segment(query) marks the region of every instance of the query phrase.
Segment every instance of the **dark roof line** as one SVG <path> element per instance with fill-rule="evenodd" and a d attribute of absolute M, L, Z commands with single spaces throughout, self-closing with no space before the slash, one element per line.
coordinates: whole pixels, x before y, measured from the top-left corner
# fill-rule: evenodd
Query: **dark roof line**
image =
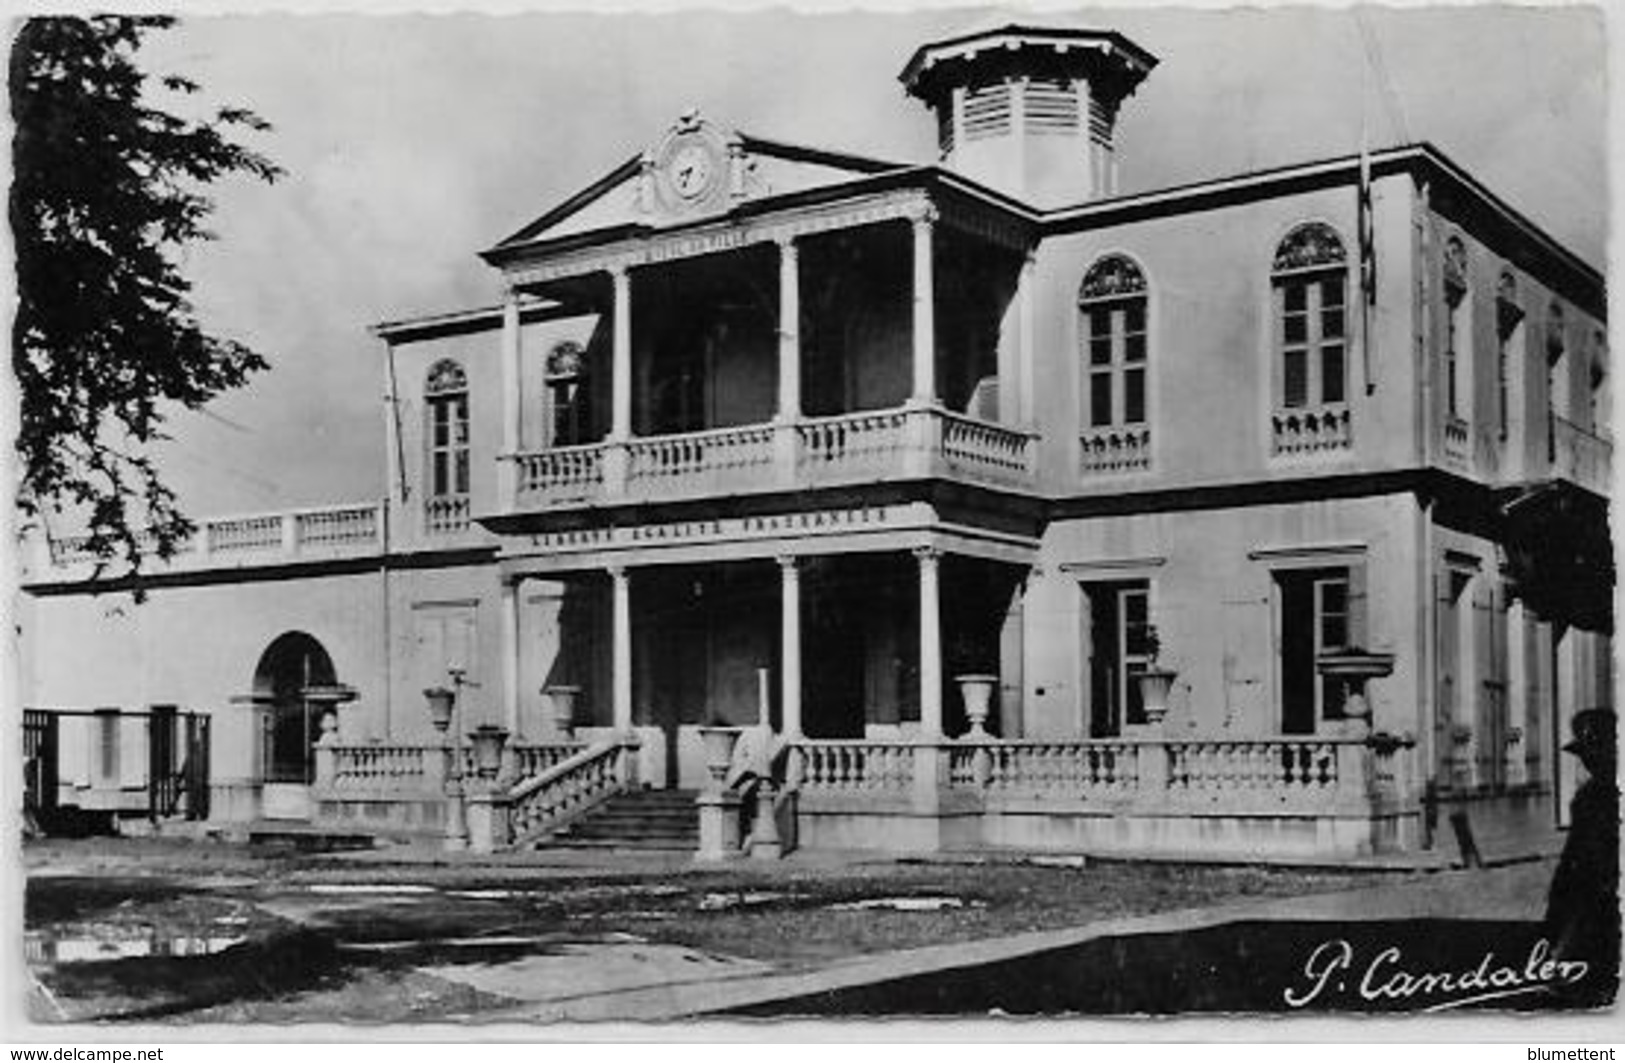
<path fill-rule="evenodd" d="M 759 149 L 762 153 L 779 157 L 789 160 L 856 170 L 865 173 L 874 173 L 907 168 L 908 164 L 885 160 L 846 152 L 820 148 L 760 137 L 738 131 L 742 146 L 748 149 Z"/>

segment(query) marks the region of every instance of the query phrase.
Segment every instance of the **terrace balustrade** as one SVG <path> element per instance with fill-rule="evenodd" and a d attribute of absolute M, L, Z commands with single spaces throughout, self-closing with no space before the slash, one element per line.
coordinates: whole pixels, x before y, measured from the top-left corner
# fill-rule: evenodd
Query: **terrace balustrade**
<path fill-rule="evenodd" d="M 514 509 L 527 510 L 618 501 L 660 501 L 796 487 L 839 485 L 935 476 L 998 487 L 1019 488 L 1033 483 L 1034 434 L 929 406 L 920 406 L 799 419 L 788 425 L 760 424 L 565 447 L 510 455 L 505 459 L 516 464 Z M 625 459 L 610 459 L 617 450 Z"/>

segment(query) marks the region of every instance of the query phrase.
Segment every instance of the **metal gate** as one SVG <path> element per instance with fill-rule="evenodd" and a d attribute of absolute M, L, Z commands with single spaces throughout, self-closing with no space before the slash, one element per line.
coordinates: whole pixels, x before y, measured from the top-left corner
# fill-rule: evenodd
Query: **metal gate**
<path fill-rule="evenodd" d="M 25 816 L 28 828 L 51 833 L 56 829 L 85 829 L 82 823 L 76 828 L 73 822 L 90 814 L 61 799 L 62 719 L 70 717 L 97 720 L 97 727 L 85 736 L 96 743 L 111 771 L 114 788 L 126 791 L 145 785 L 145 816 L 153 822 L 168 819 L 204 820 L 209 816 L 210 742 L 210 717 L 201 713 L 179 712 L 175 706 L 155 706 L 143 712 L 106 709 L 100 711 L 30 708 L 24 710 L 24 752 Z M 117 766 L 127 753 L 118 747 L 125 734 L 120 721 L 139 718 L 145 722 L 145 779 L 122 781 Z M 143 811 L 139 805 L 120 805 L 124 814 L 139 814 Z"/>
<path fill-rule="evenodd" d="M 57 714 L 45 710 L 24 709 L 24 744 L 25 816 L 31 816 L 36 826 L 54 811 L 58 797 L 58 766 L 59 730 Z"/>
<path fill-rule="evenodd" d="M 178 714 L 174 708 L 159 706 L 147 714 L 147 726 L 149 818 L 155 821 L 182 816 L 187 820 L 207 819 L 209 790 L 209 717 L 194 713 Z M 178 726 L 182 721 L 185 725 L 183 735 Z"/>

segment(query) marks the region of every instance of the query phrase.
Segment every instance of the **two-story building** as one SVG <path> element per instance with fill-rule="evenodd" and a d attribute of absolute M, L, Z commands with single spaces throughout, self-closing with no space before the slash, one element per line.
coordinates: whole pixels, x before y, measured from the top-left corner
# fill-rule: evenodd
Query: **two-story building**
<path fill-rule="evenodd" d="M 539 841 L 613 791 L 707 786 L 706 726 L 752 727 L 799 845 L 900 849 L 1007 846 L 1320 859 L 1429 847 L 1440 803 L 1472 802 L 1479 817 L 1556 814 L 1571 771 L 1558 754 L 1569 716 L 1612 700 L 1609 390 L 1603 278 L 1430 145 L 1417 144 L 1125 196 L 1117 191 L 1113 124 L 1157 59 L 1118 33 L 1005 26 L 921 46 L 900 76 L 937 124 L 940 159 L 916 166 L 763 139 L 691 113 L 594 184 L 482 253 L 501 279 L 501 306 L 378 325 L 389 478 L 379 503 L 205 522 L 194 551 L 152 574 L 142 606 L 95 596 L 70 541 L 27 576 L 30 703 L 49 707 L 174 706 L 210 714 L 213 817 L 311 816 L 442 829 L 447 815 L 425 689 L 465 679 L 453 732 L 502 725 L 512 758 L 493 787 L 497 844 Z M 136 786 L 146 761 L 120 770 L 117 714 L 74 720 L 56 798 Z"/>

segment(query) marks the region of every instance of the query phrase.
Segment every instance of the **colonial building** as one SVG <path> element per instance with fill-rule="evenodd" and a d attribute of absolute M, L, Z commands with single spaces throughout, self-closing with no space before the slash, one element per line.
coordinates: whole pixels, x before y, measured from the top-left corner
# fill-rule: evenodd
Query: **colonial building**
<path fill-rule="evenodd" d="M 153 709 L 59 719 L 50 802 L 147 809 L 147 782 L 180 770 L 184 753 L 141 754 L 140 734 L 175 728 L 165 707 L 207 715 L 212 819 L 293 818 L 474 834 L 475 845 L 546 844 L 616 794 L 700 790 L 707 853 L 779 843 L 906 850 L 992 846 L 1319 859 L 1426 852 L 1442 806 L 1469 802 L 1475 817 L 1554 816 L 1571 780 L 1557 750 L 1574 711 L 1612 702 L 1609 389 L 1603 278 L 1429 144 L 1415 144 L 1136 194 L 1118 192 L 1113 125 L 1158 60 L 1119 33 L 1006 26 L 921 46 L 900 76 L 938 130 L 939 160 L 916 166 L 766 139 L 690 112 L 603 178 L 484 252 L 505 293 L 500 306 L 378 325 L 389 475 L 378 502 L 204 521 L 193 551 L 154 571 L 144 605 L 94 594 L 74 541 L 57 541 L 25 577 L 29 704 L 49 709 Z M 501 767 L 460 788 L 477 757 L 443 753 L 424 690 L 454 693 L 453 740 L 485 723 L 508 733 Z M 707 762 L 707 728 L 745 728 L 749 752 Z M 778 814 L 740 821 L 739 797 Z"/>

